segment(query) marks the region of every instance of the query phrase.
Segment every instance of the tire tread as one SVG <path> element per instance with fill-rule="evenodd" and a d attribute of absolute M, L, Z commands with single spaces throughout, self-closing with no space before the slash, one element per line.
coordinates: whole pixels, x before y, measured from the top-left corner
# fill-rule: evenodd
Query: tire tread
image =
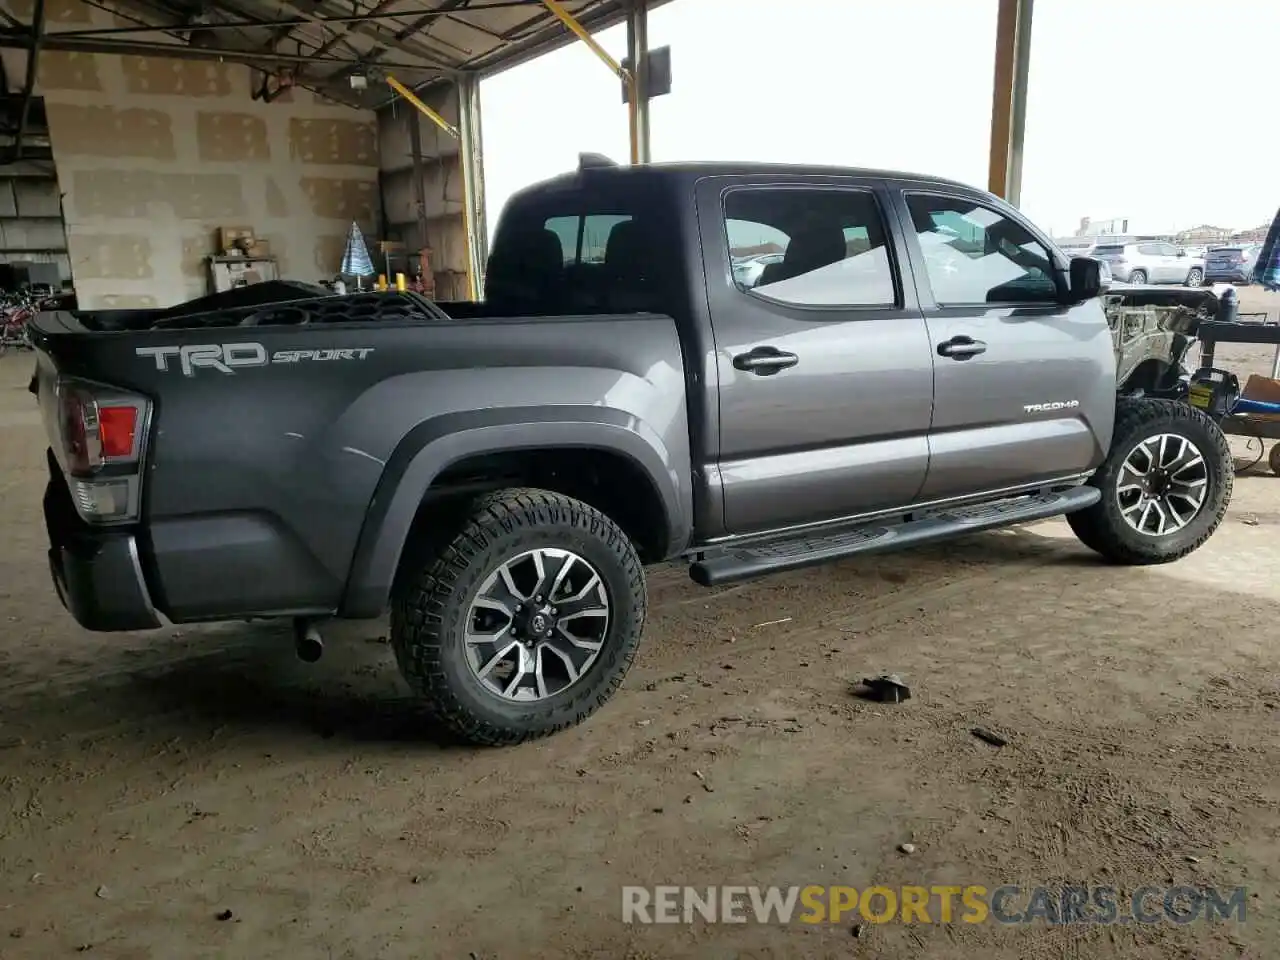
<path fill-rule="evenodd" d="M 1068 524 L 1083 544 L 1113 562 L 1129 565 L 1166 563 L 1178 560 L 1200 548 L 1216 530 L 1224 517 L 1230 501 L 1234 476 L 1232 455 L 1225 436 L 1215 422 L 1196 408 L 1178 401 L 1146 397 L 1118 399 L 1113 437 L 1113 451 L 1089 482 L 1102 490 L 1103 498 L 1097 505 L 1067 515 Z M 1213 450 L 1202 450 L 1208 469 L 1217 473 L 1212 480 L 1220 492 L 1206 508 L 1212 510 L 1212 518 L 1198 536 L 1172 550 L 1155 550 L 1138 548 L 1126 534 L 1128 528 L 1110 499 L 1109 481 L 1119 465 L 1114 459 L 1118 444 L 1125 446 L 1141 427 L 1162 424 L 1195 423 L 1205 428 L 1213 444 Z"/>
<path fill-rule="evenodd" d="M 485 495 L 473 502 L 471 514 L 454 537 L 427 560 L 421 572 L 407 579 L 402 594 L 393 602 L 391 640 L 402 674 L 412 689 L 423 698 L 429 717 L 454 735 L 472 743 L 494 746 L 512 745 L 547 736 L 581 723 L 612 697 L 634 661 L 646 613 L 645 573 L 633 546 L 621 529 L 599 510 L 567 496 L 535 488 L 511 488 Z M 604 653 L 615 661 L 603 684 L 583 684 L 573 697 L 539 720 L 517 726 L 498 725 L 478 716 L 458 697 L 443 666 L 444 629 L 459 581 L 494 540 L 513 533 L 544 526 L 569 526 L 600 540 L 622 563 L 632 597 L 630 622 L 610 624 L 610 631 L 622 631 L 621 643 L 607 644 Z"/>

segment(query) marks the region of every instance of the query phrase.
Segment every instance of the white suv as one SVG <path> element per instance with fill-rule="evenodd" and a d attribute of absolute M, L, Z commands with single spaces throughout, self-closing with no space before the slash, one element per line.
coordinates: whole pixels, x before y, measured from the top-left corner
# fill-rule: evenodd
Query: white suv
<path fill-rule="evenodd" d="M 1108 244 L 1103 240 L 1089 255 L 1106 263 L 1110 268 L 1113 277 L 1117 282 L 1135 284 L 1175 283 L 1197 288 L 1203 283 L 1205 275 L 1205 262 L 1203 256 L 1191 256 L 1171 243 L 1159 241 L 1131 242 L 1120 244 Z"/>

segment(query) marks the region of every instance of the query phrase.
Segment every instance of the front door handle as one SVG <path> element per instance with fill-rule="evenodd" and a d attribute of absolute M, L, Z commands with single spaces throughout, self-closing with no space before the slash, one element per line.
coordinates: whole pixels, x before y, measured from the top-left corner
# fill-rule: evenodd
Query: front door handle
<path fill-rule="evenodd" d="M 764 376 L 772 375 L 784 369 L 795 366 L 800 359 L 796 354 L 782 351 L 770 346 L 761 346 L 733 358 L 733 365 L 736 369 Z"/>
<path fill-rule="evenodd" d="M 966 336 L 957 336 L 937 345 L 937 351 L 939 355 L 962 361 L 974 356 L 985 352 L 987 348 L 985 342 Z"/>

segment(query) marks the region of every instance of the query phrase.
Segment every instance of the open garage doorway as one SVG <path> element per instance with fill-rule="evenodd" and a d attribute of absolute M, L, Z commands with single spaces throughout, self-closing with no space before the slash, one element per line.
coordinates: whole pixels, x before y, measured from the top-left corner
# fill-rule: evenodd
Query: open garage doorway
<path fill-rule="evenodd" d="M 0 350 L 26 347 L 26 320 L 40 309 L 75 302 L 61 195 L 51 149 L 45 107 L 42 97 L 5 94 L 0 115 Z"/>

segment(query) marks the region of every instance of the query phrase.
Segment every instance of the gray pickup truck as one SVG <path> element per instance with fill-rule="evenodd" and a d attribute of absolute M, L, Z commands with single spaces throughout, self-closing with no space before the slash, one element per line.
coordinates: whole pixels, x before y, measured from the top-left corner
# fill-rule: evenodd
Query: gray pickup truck
<path fill-rule="evenodd" d="M 325 618 L 380 618 L 390 607 L 392 644 L 405 679 L 446 727 L 475 743 L 514 743 L 583 721 L 619 686 L 636 652 L 646 614 L 645 565 L 680 559 L 705 586 L 1062 514 L 1083 542 L 1110 561 L 1127 564 L 1169 562 L 1199 547 L 1220 523 L 1232 489 L 1232 458 L 1214 421 L 1175 397 L 1182 357 L 1213 302 L 1209 291 L 1106 294 L 1096 260 L 1065 257 L 1015 210 L 987 193 L 945 180 L 877 171 L 733 164 L 618 168 L 587 157 L 578 171 L 522 191 L 507 204 L 494 238 L 483 302 L 436 303 L 408 292 L 335 294 L 302 284 L 265 284 L 157 311 L 45 312 L 34 321 L 37 393 L 51 443 L 45 508 L 52 576 L 63 603 L 86 629 L 116 631 L 204 621 L 292 617 L 300 654 L 318 657 Z M 760 271 L 734 270 L 752 255 L 770 258 Z"/>

